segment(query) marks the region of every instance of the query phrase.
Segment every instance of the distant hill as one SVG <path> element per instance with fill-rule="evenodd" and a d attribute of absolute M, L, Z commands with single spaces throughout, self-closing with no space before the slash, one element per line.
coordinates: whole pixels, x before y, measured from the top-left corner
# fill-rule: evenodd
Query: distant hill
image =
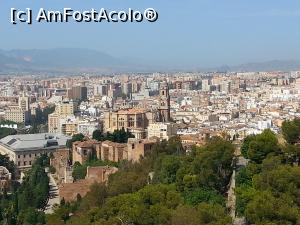
<path fill-rule="evenodd" d="M 72 74 L 88 72 L 93 72 L 97 73 L 102 72 L 110 73 L 119 72 L 132 72 L 177 71 L 189 71 L 189 70 L 202 72 L 223 71 L 221 72 L 232 71 L 283 71 L 300 70 L 300 61 L 294 60 L 276 60 L 258 63 L 249 63 L 236 66 L 226 66 L 228 65 L 212 68 L 205 68 L 201 67 L 193 68 L 180 68 L 176 65 L 172 66 L 161 63 L 161 66 L 145 62 L 139 62 L 139 60 L 131 60 L 118 58 L 102 52 L 100 51 L 76 48 L 57 48 L 55 49 L 47 49 L 43 50 L 39 49 L 27 50 L 0 50 L 0 73 L 7 73 L 5 72 L 18 73 L 68 73 Z"/>
<path fill-rule="evenodd" d="M 270 61 L 258 63 L 252 63 L 244 64 L 237 66 L 230 67 L 230 70 L 233 71 L 254 71 L 252 72 L 259 71 L 285 71 L 300 70 L 300 61 L 294 60 L 272 60 L 274 61 Z"/>
<path fill-rule="evenodd" d="M 59 71 L 63 72 L 70 71 L 100 71 L 119 70 L 124 69 L 130 64 L 122 60 L 101 52 L 99 51 L 83 49 L 71 48 L 56 48 L 58 49 L 40 50 L 20 50 L 0 51 L 0 71 L 12 71 L 35 72 L 52 72 Z"/>
<path fill-rule="evenodd" d="M 274 71 L 293 71 L 300 70 L 300 61 L 294 60 L 274 60 L 270 61 L 255 63 L 248 63 L 239 65 L 231 66 L 225 65 L 217 67 L 211 68 L 200 69 L 200 71 L 209 72 L 258 72 L 265 71 L 263 72 Z"/>

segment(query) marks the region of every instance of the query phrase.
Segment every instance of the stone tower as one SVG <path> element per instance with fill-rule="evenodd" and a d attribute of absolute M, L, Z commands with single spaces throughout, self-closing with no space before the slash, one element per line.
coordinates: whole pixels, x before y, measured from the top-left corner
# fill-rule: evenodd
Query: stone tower
<path fill-rule="evenodd" d="M 159 115 L 159 122 L 170 122 L 170 101 L 169 88 L 167 82 L 163 82 L 160 88 L 159 93 L 160 96 L 159 105 L 158 111 Z"/>

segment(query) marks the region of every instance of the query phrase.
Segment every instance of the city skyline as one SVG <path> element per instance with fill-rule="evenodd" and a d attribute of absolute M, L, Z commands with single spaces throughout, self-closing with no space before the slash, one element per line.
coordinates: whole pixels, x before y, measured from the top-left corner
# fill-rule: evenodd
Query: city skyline
<path fill-rule="evenodd" d="M 262 62 L 274 60 L 300 60 L 300 48 L 297 44 L 300 34 L 296 28 L 300 18 L 299 3 L 290 1 L 265 2 L 257 1 L 246 2 L 232 1 L 227 2 L 215 1 L 190 1 L 189 4 L 179 1 L 165 1 L 137 2 L 129 0 L 121 3 L 116 1 L 60 1 L 56 0 L 49 2 L 26 1 L 15 0 L 2 2 L 0 18 L 0 30 L 2 38 L 0 49 L 35 49 L 72 48 L 77 47 L 95 50 L 108 54 L 140 63 L 161 66 L 183 68 L 207 68 L 225 65 L 236 65 L 255 62 Z M 28 7 L 36 10 L 42 7 L 49 10 L 59 10 L 65 7 L 70 7 L 76 10 L 98 9 L 103 7 L 112 10 L 125 10 L 129 8 L 143 10 L 150 7 L 155 9 L 159 14 L 159 19 L 154 23 L 95 23 L 34 24 L 30 26 L 24 24 L 12 25 L 9 20 L 9 14 L 12 7 L 22 10 Z"/>

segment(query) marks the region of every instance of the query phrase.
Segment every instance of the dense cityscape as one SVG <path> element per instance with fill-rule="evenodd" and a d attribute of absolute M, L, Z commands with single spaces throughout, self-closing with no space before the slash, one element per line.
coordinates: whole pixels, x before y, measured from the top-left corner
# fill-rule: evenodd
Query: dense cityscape
<path fill-rule="evenodd" d="M 165 0 L 138 1 L 101 0 L 2 0 L 0 10 L 0 225 L 300 225 L 300 28 L 300 1 L 282 0 L 273 1 Z"/>
<path fill-rule="evenodd" d="M 300 114 L 300 71 L 286 72 L 175 73 L 169 73 L 63 76 L 2 76 L 0 83 L 0 176 L 0 224 L 10 225 L 17 224 L 81 224 L 106 225 L 123 224 L 146 225 L 257 224 L 300 224 L 299 181 L 300 170 L 298 166 L 299 160 L 300 123 L 298 118 Z"/>

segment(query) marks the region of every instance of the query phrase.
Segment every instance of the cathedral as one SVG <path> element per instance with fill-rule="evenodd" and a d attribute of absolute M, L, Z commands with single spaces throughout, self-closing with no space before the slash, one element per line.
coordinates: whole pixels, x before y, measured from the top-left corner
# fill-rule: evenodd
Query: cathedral
<path fill-rule="evenodd" d="M 147 134 L 147 129 L 150 124 L 155 123 L 167 123 L 172 122 L 170 116 L 170 101 L 169 88 L 167 82 L 163 82 L 160 87 L 159 94 L 159 105 L 156 110 L 152 110 L 141 108 L 134 108 L 122 109 L 115 111 L 111 111 L 104 112 L 104 131 L 107 132 L 111 132 L 111 133 L 115 130 L 119 130 L 123 128 L 131 132 L 135 137 L 139 139 L 146 138 Z"/>

